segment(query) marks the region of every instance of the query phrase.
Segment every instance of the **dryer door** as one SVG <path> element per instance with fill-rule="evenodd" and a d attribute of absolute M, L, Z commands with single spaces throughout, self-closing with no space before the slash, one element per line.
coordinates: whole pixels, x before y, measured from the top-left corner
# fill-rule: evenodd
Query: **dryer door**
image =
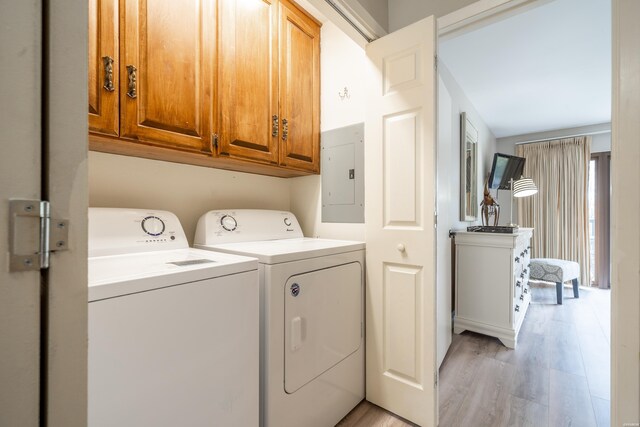
<path fill-rule="evenodd" d="M 286 393 L 293 393 L 301 387 L 331 368 L 357 350 L 362 342 L 362 313 L 363 305 L 362 270 L 360 262 L 347 264 L 293 276 L 288 279 L 285 285 L 285 342 L 285 360 L 284 383 Z"/>

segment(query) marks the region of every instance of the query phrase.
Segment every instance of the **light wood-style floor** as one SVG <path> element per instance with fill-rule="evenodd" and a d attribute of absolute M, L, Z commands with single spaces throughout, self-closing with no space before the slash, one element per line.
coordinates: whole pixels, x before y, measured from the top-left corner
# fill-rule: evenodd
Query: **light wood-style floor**
<path fill-rule="evenodd" d="M 591 288 L 580 288 L 580 299 L 574 299 L 570 287 L 565 287 L 564 305 L 556 305 L 555 285 L 532 283 L 533 301 L 529 308 L 520 333 L 517 350 L 506 349 L 497 339 L 469 332 L 453 336 L 453 342 L 440 369 L 439 404 L 440 427 L 470 426 L 479 427 L 520 426 L 545 427 L 571 426 L 590 427 L 609 427 L 610 387 L 610 291 Z M 364 400 L 337 425 L 344 427 L 368 427 L 379 426 L 392 427 L 412 426 L 414 425 Z"/>

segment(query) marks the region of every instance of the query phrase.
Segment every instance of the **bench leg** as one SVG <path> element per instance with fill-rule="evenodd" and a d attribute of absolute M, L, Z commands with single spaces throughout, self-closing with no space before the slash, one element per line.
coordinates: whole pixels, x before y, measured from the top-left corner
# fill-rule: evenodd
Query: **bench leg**
<path fill-rule="evenodd" d="M 578 279 L 576 278 L 574 279 L 572 279 L 573 290 L 574 296 L 575 298 L 579 298 L 579 292 L 578 283 Z"/>
<path fill-rule="evenodd" d="M 559 282 L 556 282 L 557 303 L 558 305 L 562 305 L 563 303 L 563 283 Z"/>

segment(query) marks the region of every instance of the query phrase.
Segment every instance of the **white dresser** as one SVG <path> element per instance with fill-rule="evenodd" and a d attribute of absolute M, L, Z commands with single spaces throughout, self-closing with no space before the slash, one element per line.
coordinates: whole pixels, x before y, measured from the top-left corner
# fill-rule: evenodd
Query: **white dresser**
<path fill-rule="evenodd" d="M 456 254 L 456 302 L 454 324 L 454 333 L 458 334 L 468 330 L 496 337 L 507 347 L 515 349 L 519 331 L 525 316 L 531 297 L 528 281 L 529 276 L 530 242 L 533 229 L 521 227 L 517 233 L 511 234 L 460 231 L 455 234 Z"/>

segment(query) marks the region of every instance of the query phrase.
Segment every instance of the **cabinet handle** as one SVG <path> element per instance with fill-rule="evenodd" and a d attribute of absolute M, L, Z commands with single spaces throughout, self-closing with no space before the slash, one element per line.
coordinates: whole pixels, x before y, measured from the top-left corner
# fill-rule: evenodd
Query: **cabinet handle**
<path fill-rule="evenodd" d="M 112 57 L 108 56 L 102 57 L 104 68 L 104 81 L 103 88 L 110 92 L 114 91 L 113 78 L 113 63 L 114 61 Z"/>
<path fill-rule="evenodd" d="M 134 100 L 137 96 L 137 68 L 132 65 L 127 65 L 128 79 L 128 88 L 127 95 Z"/>
<path fill-rule="evenodd" d="M 524 293 L 527 294 L 528 293 L 528 289 L 526 286 L 524 289 Z"/>
<path fill-rule="evenodd" d="M 517 264 L 520 260 L 520 257 L 515 257 L 515 261 Z"/>
<path fill-rule="evenodd" d="M 524 299 L 524 295 L 520 295 L 520 300 L 523 301 Z"/>
<path fill-rule="evenodd" d="M 286 119 L 282 119 L 283 129 L 282 140 L 285 141 L 287 140 L 288 136 L 288 120 Z"/>
<path fill-rule="evenodd" d="M 516 287 L 520 287 L 521 285 L 521 284 L 520 280 L 517 280 L 516 283 Z"/>
<path fill-rule="evenodd" d="M 515 307 L 515 311 L 518 312 L 519 312 L 519 305 L 516 305 Z"/>
<path fill-rule="evenodd" d="M 273 115 L 272 118 L 272 137 L 277 137 L 279 130 L 279 122 L 278 117 L 277 115 Z"/>

